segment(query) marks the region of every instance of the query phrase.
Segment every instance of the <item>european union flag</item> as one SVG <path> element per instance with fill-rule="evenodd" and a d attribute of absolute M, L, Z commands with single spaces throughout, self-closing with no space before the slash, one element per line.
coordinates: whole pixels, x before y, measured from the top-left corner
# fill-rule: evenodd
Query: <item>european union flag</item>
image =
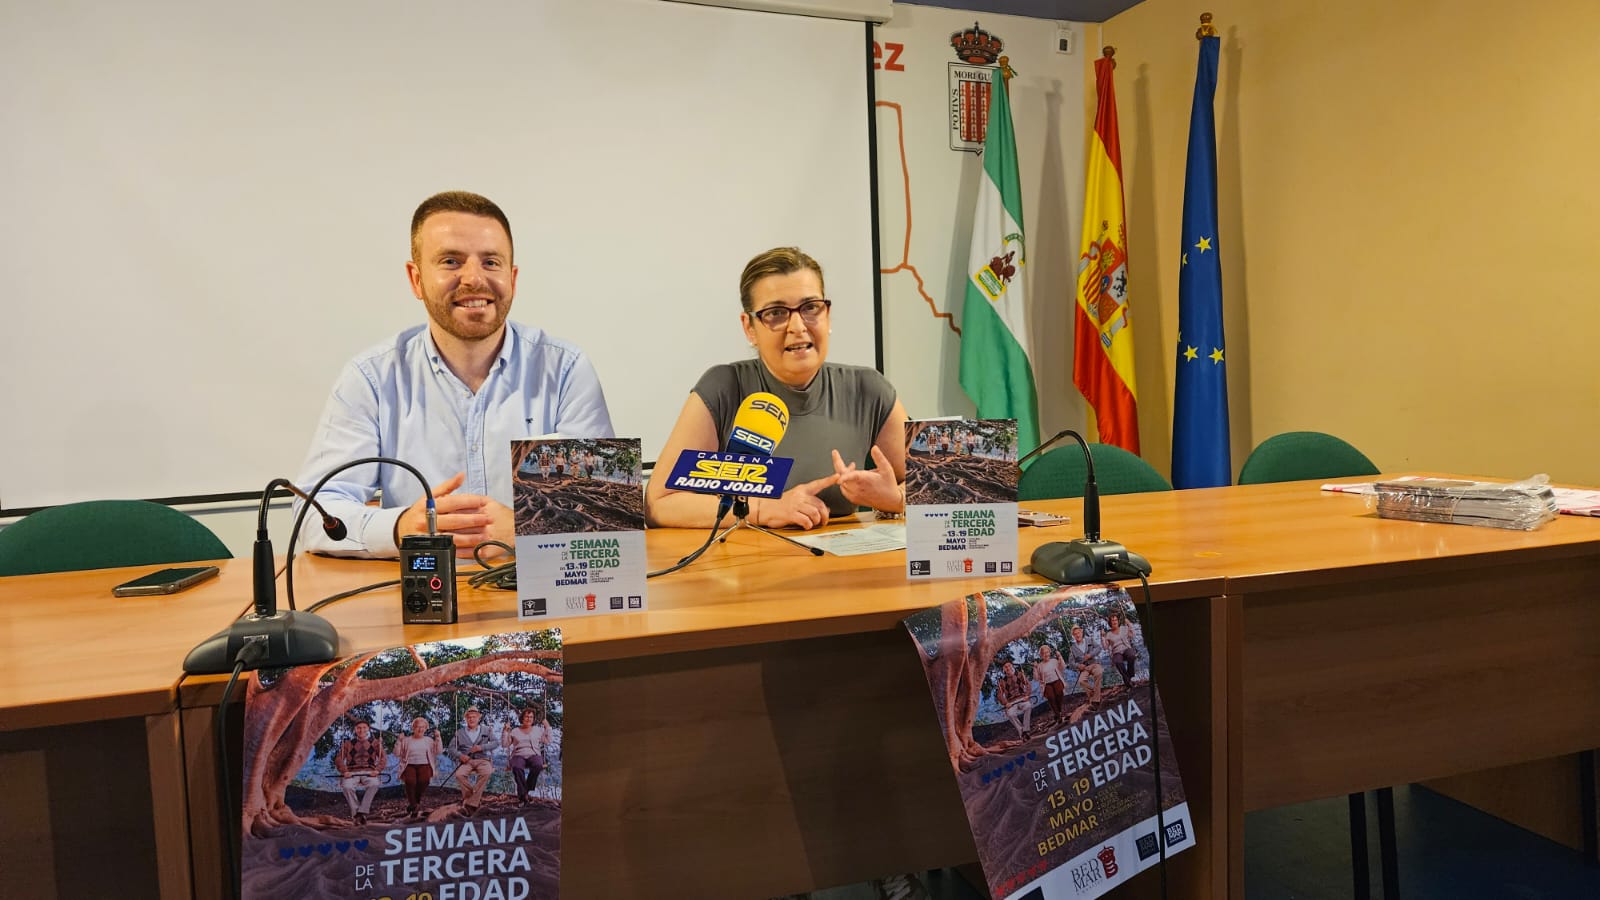
<path fill-rule="evenodd" d="M 1182 229 L 1182 253 L 1179 284 L 1180 301 L 1173 427 L 1172 481 L 1176 489 L 1230 485 L 1231 477 L 1226 362 L 1222 304 L 1222 282 L 1218 250 L 1215 128 L 1213 106 L 1217 77 L 1220 39 L 1215 36 L 1201 37 L 1188 146 Z"/>

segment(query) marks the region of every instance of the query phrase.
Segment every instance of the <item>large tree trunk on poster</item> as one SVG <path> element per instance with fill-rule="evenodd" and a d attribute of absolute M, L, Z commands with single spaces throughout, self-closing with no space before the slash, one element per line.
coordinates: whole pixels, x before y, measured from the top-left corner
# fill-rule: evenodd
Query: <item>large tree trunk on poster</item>
<path fill-rule="evenodd" d="M 323 685 L 322 678 L 333 665 L 295 667 L 267 689 L 252 681 L 246 702 L 263 707 L 264 713 L 248 717 L 245 745 L 258 751 L 245 759 L 245 790 L 242 798 L 243 822 L 258 837 L 283 824 L 329 825 L 334 823 L 298 816 L 285 804 L 286 789 L 312 753 L 317 738 L 350 708 L 380 700 L 396 700 L 446 687 L 449 683 L 469 675 L 518 672 L 532 673 L 552 683 L 562 683 L 562 673 L 549 669 L 537 660 L 560 657 L 557 650 L 508 650 L 462 660 L 394 678 L 360 679 L 356 674 L 371 655 L 360 657 L 344 666 L 332 682 Z"/>
<path fill-rule="evenodd" d="M 986 602 L 981 594 L 972 595 L 960 602 L 946 604 L 942 611 L 940 649 L 938 654 L 929 664 L 929 680 L 947 726 L 947 751 L 953 768 L 963 772 L 972 769 L 991 751 L 975 740 L 972 732 L 981 699 L 985 676 L 999 650 L 1032 630 L 1069 596 L 1069 590 L 1063 589 L 1034 602 L 1023 615 L 997 629 L 989 629 Z"/>

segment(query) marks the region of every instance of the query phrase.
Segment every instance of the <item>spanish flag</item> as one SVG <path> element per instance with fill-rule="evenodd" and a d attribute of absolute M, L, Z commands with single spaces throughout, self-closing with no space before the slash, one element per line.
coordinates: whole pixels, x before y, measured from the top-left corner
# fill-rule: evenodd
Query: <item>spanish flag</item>
<path fill-rule="evenodd" d="M 1113 82 L 1113 48 L 1107 48 L 1095 65 L 1098 105 L 1087 165 L 1084 220 L 1078 274 L 1075 321 L 1074 383 L 1093 408 L 1100 441 L 1139 454 L 1139 443 L 1135 385 L 1133 332 L 1128 303 L 1127 234 L 1125 225 L 1121 154 Z"/>

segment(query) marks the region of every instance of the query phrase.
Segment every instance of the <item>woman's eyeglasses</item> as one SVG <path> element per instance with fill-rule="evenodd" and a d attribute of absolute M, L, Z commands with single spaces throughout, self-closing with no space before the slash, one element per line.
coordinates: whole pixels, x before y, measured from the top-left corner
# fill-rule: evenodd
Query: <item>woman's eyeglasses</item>
<path fill-rule="evenodd" d="M 814 326 L 831 307 L 831 299 L 810 299 L 795 307 L 780 305 L 774 305 L 755 311 L 751 315 L 772 330 L 781 330 L 786 326 L 792 314 L 798 313 L 807 326 Z"/>

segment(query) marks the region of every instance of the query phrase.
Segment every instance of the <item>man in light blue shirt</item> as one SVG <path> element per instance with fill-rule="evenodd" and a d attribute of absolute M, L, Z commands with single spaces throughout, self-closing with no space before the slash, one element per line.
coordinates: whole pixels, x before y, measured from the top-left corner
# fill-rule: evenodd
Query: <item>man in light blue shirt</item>
<path fill-rule="evenodd" d="M 298 482 L 305 490 L 339 464 L 373 455 L 396 457 L 417 467 L 433 485 L 439 532 L 453 534 L 460 555 L 487 539 L 513 542 L 509 441 L 558 432 L 567 437 L 612 437 L 614 432 L 596 371 L 581 350 L 532 326 L 505 321 L 514 297 L 517 274 L 508 219 L 496 204 L 476 194 L 449 191 L 424 200 L 413 215 L 407 272 L 413 293 L 428 309 L 429 321 L 359 355 L 344 368 L 331 393 Z M 398 467 L 367 465 L 340 472 L 317 497 L 348 528 L 348 538 L 332 542 L 318 526 L 306 528 L 300 537 L 309 549 L 340 555 L 395 557 L 399 535 L 426 532 L 423 492 L 414 475 Z M 382 507 L 367 505 L 381 489 Z"/>

